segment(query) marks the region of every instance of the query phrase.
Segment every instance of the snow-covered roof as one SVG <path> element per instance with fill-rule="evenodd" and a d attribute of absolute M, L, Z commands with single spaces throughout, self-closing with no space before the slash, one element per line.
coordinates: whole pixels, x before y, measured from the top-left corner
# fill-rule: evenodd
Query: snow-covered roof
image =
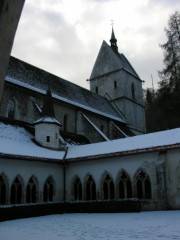
<path fill-rule="evenodd" d="M 143 153 L 149 151 L 153 151 L 176 145 L 180 148 L 180 128 L 170 130 L 153 133 L 124 138 L 122 139 L 114 140 L 106 142 L 97 143 L 86 145 L 74 147 L 69 148 L 69 150 L 67 154 L 67 159 L 72 159 L 89 158 L 97 156 L 101 157 L 107 155 L 118 155 L 138 153 Z"/>
<path fill-rule="evenodd" d="M 62 124 L 53 117 L 45 116 L 42 117 L 33 123 L 34 125 L 42 123 L 55 124 L 59 126 L 62 126 Z"/>
<path fill-rule="evenodd" d="M 36 67 L 22 61 L 13 57 L 10 57 L 10 62 L 7 71 L 5 80 L 6 81 L 42 94 L 46 93 L 50 81 L 51 83 L 51 90 L 53 94 L 53 98 L 78 107 L 92 112 L 109 118 L 120 122 L 125 123 L 123 119 L 119 115 L 107 99 L 86 89 L 54 75 Z"/>
<path fill-rule="evenodd" d="M 142 152 L 144 153 L 150 150 L 153 151 L 161 149 L 161 148 L 178 147 L 180 148 L 180 128 L 170 130 L 148 134 L 141 135 L 132 137 L 104 142 L 77 146 L 69 146 L 66 157 L 67 160 L 83 159 L 90 158 L 115 155 L 115 156 L 119 155 L 137 153 Z M 41 159 L 52 159 L 58 161 L 63 160 L 65 153 L 64 151 L 59 151 L 51 150 L 38 146 L 33 140 L 34 136 L 28 132 L 25 128 L 14 125 L 6 124 L 0 122 L 0 156 L 4 155 L 13 156 L 17 156 Z"/>
<path fill-rule="evenodd" d="M 60 151 L 50 150 L 39 146 L 32 140 L 34 140 L 34 136 L 28 132 L 25 128 L 14 125 L 4 124 L 5 123 L 0 123 L 0 155 L 4 155 L 3 154 L 12 156 L 12 159 L 14 155 L 26 157 L 28 157 L 47 159 L 62 160 L 64 156 L 65 152 L 64 151 Z"/>

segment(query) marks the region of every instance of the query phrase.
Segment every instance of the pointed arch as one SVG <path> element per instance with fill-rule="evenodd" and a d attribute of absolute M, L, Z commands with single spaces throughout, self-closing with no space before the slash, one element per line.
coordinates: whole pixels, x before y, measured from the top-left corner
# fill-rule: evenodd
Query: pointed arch
<path fill-rule="evenodd" d="M 178 198 L 180 198 L 180 160 L 177 166 L 176 165 L 175 178 L 175 183 L 177 195 Z"/>
<path fill-rule="evenodd" d="M 15 100 L 12 98 L 8 100 L 7 109 L 7 117 L 13 119 L 15 118 Z"/>
<path fill-rule="evenodd" d="M 72 182 L 72 189 L 75 202 L 76 201 L 82 200 L 82 184 L 80 178 L 77 176 L 75 176 Z"/>
<path fill-rule="evenodd" d="M 105 173 L 103 174 L 102 189 L 103 199 L 106 200 L 111 200 L 115 198 L 115 195 L 114 182 L 110 174 L 109 173 Z"/>
<path fill-rule="evenodd" d="M 53 200 L 53 198 L 55 194 L 55 184 L 54 180 L 52 176 L 49 176 L 46 180 L 44 184 L 43 193 L 43 201 L 46 202 L 52 202 Z"/>
<path fill-rule="evenodd" d="M 131 91 L 132 99 L 135 100 L 136 99 L 135 94 L 135 87 L 133 82 L 131 85 Z"/>
<path fill-rule="evenodd" d="M 39 200 L 37 198 L 38 192 L 38 182 L 36 177 L 32 176 L 31 177 L 28 182 L 26 189 L 26 202 L 29 203 L 35 203 Z"/>
<path fill-rule="evenodd" d="M 98 89 L 98 86 L 96 86 L 95 91 L 97 95 L 99 91 Z"/>
<path fill-rule="evenodd" d="M 152 198 L 152 194 L 151 183 L 150 179 L 148 175 L 143 169 L 140 169 L 136 172 L 135 177 L 135 193 L 137 198 L 142 199 L 150 199 Z"/>
<path fill-rule="evenodd" d="M 1 174 L 0 177 L 0 205 L 3 205 L 7 203 L 8 193 L 8 188 L 7 179 L 5 175 L 3 174 Z"/>
<path fill-rule="evenodd" d="M 132 198 L 132 187 L 131 180 L 127 172 L 123 169 L 119 172 L 117 180 L 117 188 L 118 198 L 123 199 Z"/>
<path fill-rule="evenodd" d="M 96 185 L 93 177 L 91 177 L 93 176 L 89 174 L 86 178 L 85 183 L 85 188 L 86 200 L 96 200 Z"/>
<path fill-rule="evenodd" d="M 66 113 L 63 118 L 63 130 L 66 131 L 67 131 L 68 123 L 68 115 Z"/>
<path fill-rule="evenodd" d="M 23 194 L 24 186 L 22 178 L 18 175 L 14 180 L 11 186 L 11 194 L 10 203 L 13 204 L 21 204 L 23 201 Z"/>

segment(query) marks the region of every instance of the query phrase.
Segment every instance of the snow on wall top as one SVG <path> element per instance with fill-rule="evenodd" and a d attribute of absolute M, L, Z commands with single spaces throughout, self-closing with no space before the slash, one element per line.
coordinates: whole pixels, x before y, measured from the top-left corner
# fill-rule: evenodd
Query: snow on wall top
<path fill-rule="evenodd" d="M 148 134 L 140 135 L 117 140 L 92 144 L 88 144 L 79 146 L 69 146 L 68 149 L 66 158 L 69 159 L 81 158 L 94 156 L 115 153 L 120 153 L 125 151 L 142 150 L 140 149 L 152 148 L 177 144 L 180 144 L 180 128 L 170 130 Z M 0 124 L 0 154 L 6 154 L 24 156 L 39 158 L 47 159 L 51 159 L 62 160 L 64 156 L 65 152 L 61 151 L 50 150 L 39 146 L 35 144 L 33 140 L 35 136 L 32 135 L 22 127 L 1 123 Z"/>

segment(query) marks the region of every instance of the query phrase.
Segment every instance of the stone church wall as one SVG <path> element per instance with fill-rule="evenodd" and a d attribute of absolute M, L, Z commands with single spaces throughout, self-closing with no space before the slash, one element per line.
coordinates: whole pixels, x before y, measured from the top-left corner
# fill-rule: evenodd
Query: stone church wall
<path fill-rule="evenodd" d="M 42 107 L 43 101 L 43 95 L 37 93 L 21 87 L 7 83 L 5 85 L 5 90 L 3 94 L 1 106 L 0 104 L 0 115 L 3 116 L 8 117 L 8 110 L 9 102 L 10 100 L 14 101 L 15 106 L 14 115 L 14 119 L 32 123 L 40 117 L 40 113 L 33 103 L 38 102 L 41 107 Z"/>
<path fill-rule="evenodd" d="M 91 142 L 95 143 L 96 142 L 105 141 L 105 140 L 94 128 L 82 115 L 83 114 L 85 114 L 91 122 L 93 124 L 107 136 L 109 135 L 108 122 L 108 121 L 101 117 L 94 114 L 90 114 L 87 112 L 79 111 L 77 117 L 78 115 L 77 122 L 77 133 L 80 134 L 85 135 L 90 141 Z"/>
<path fill-rule="evenodd" d="M 82 116 L 83 112 L 92 122 L 94 124 L 108 137 L 110 134 L 113 140 L 113 136 L 110 132 L 109 124 L 109 120 L 103 117 L 85 110 L 79 108 L 64 102 L 54 99 L 54 106 L 56 119 L 63 125 L 61 129 L 68 132 L 79 134 L 86 136 L 91 142 L 97 142 L 105 140 Z M 40 110 L 42 109 L 44 99 L 44 95 L 21 87 L 16 85 L 12 84 L 6 82 L 5 86 L 5 90 L 3 94 L 2 102 L 0 106 L 0 115 L 3 116 L 8 117 L 9 107 L 9 101 L 14 101 L 14 114 L 13 118 L 19 120 L 24 121 L 29 123 L 33 123 L 40 118 L 41 114 Z"/>

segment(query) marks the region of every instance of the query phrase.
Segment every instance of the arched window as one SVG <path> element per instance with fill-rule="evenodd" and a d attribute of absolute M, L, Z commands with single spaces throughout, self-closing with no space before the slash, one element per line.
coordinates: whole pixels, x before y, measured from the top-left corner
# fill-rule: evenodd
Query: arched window
<path fill-rule="evenodd" d="M 134 83 L 131 84 L 131 89 L 132 99 L 136 100 L 135 99 L 135 90 Z"/>
<path fill-rule="evenodd" d="M 151 186 L 149 178 L 150 177 L 146 178 L 144 182 L 145 192 L 145 199 L 151 199 L 152 195 L 151 197 Z"/>
<path fill-rule="evenodd" d="M 103 187 L 103 192 L 104 200 L 108 200 L 109 198 L 109 194 L 108 183 L 105 181 L 104 180 Z"/>
<path fill-rule="evenodd" d="M 103 133 L 104 130 L 104 126 L 105 125 L 101 124 L 100 128 Z"/>
<path fill-rule="evenodd" d="M 82 200 L 82 185 L 80 179 L 77 177 L 74 182 L 73 185 L 74 195 L 74 199 L 75 201 Z"/>
<path fill-rule="evenodd" d="M 43 194 L 43 201 L 46 202 L 51 202 L 53 201 L 54 191 L 54 182 L 52 178 L 53 177 L 48 177 L 44 185 Z"/>
<path fill-rule="evenodd" d="M 117 83 L 118 82 L 114 81 L 114 89 L 118 88 L 117 87 Z"/>
<path fill-rule="evenodd" d="M 128 198 L 132 198 L 132 187 L 130 178 L 127 173 L 126 173 L 123 169 L 119 175 L 118 186 L 119 198 L 121 199 Z"/>
<path fill-rule="evenodd" d="M 142 181 L 138 179 L 136 184 L 137 194 L 137 198 L 139 199 L 143 199 L 143 186 Z"/>
<path fill-rule="evenodd" d="M 7 187 L 6 182 L 3 176 L 0 176 L 0 205 L 6 204 L 7 194 Z"/>
<path fill-rule="evenodd" d="M 141 170 L 136 174 L 135 183 L 135 187 L 137 198 L 142 199 L 151 199 L 152 197 L 152 193 L 150 180 L 148 175 L 145 171 Z"/>
<path fill-rule="evenodd" d="M 96 87 L 96 90 L 95 90 L 98 95 L 98 87 Z"/>
<path fill-rule="evenodd" d="M 124 183 L 122 180 L 120 180 L 118 185 L 119 189 L 119 197 L 120 199 L 124 199 L 125 198 L 125 194 Z"/>
<path fill-rule="evenodd" d="M 36 203 L 37 201 L 37 196 L 36 198 L 37 194 L 37 186 L 34 178 L 32 177 L 31 177 L 27 185 L 26 192 L 26 202 L 29 203 Z"/>
<path fill-rule="evenodd" d="M 8 118 L 14 119 L 15 115 L 15 104 L 14 100 L 10 99 L 8 102 L 7 109 L 7 114 Z"/>
<path fill-rule="evenodd" d="M 67 114 L 65 114 L 63 120 L 63 127 L 64 131 L 67 131 L 67 121 L 68 119 Z"/>
<path fill-rule="evenodd" d="M 88 178 L 89 179 L 87 179 L 85 187 L 86 187 L 86 200 L 96 200 L 96 185 L 94 180 L 90 174 Z"/>
<path fill-rule="evenodd" d="M 126 187 L 127 193 L 126 191 L 127 195 L 126 194 L 127 198 L 132 198 L 132 185 L 130 179 L 127 179 L 126 183 Z"/>
<path fill-rule="evenodd" d="M 11 201 L 10 199 L 11 204 L 21 204 L 22 202 L 22 198 L 23 188 L 21 179 L 17 176 L 13 182 L 11 188 Z"/>
<path fill-rule="evenodd" d="M 107 174 L 104 179 L 103 186 L 103 192 L 104 200 L 114 199 L 115 196 L 114 183 L 112 179 L 109 175 L 110 174 Z"/>

